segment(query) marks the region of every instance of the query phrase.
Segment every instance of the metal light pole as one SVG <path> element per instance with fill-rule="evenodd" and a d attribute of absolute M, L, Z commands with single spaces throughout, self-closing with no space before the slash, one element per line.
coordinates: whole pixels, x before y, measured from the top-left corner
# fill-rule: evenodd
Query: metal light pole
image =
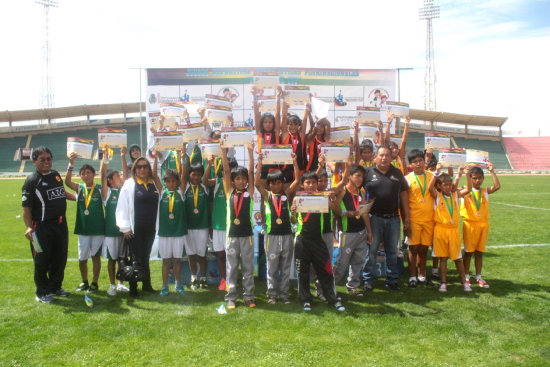
<path fill-rule="evenodd" d="M 440 12 L 440 7 L 434 3 L 434 0 L 424 0 L 424 6 L 419 9 L 419 20 L 426 20 L 427 24 L 426 53 L 426 59 L 424 83 L 425 83 L 424 102 L 424 110 L 436 111 L 436 79 L 435 64 L 433 40 L 433 36 L 432 19 L 439 18 Z"/>
<path fill-rule="evenodd" d="M 51 49 L 49 35 L 49 9 L 58 7 L 58 0 L 35 0 L 35 3 L 43 6 L 44 16 L 44 26 L 43 35 L 44 41 L 43 45 L 42 72 L 42 78 L 40 94 L 40 106 L 45 109 L 54 107 L 54 98 L 51 68 Z"/>

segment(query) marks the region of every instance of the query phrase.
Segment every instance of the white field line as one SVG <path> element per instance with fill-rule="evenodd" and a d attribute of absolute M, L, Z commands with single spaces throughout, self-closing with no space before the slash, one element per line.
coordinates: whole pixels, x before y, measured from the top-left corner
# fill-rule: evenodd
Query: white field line
<path fill-rule="evenodd" d="M 537 210 L 550 211 L 550 208 L 544 208 L 534 207 L 519 205 L 505 203 L 499 202 L 491 201 L 491 203 L 496 204 L 508 206 L 521 208 Z"/>
<path fill-rule="evenodd" d="M 550 243 L 544 243 L 542 244 L 516 244 L 504 245 L 488 246 L 485 247 L 493 249 L 502 248 L 507 248 L 528 247 L 543 247 L 550 246 Z M 25 258 L 27 259 L 0 259 L 0 262 L 31 262 L 34 260 L 30 258 Z M 78 261 L 78 259 L 76 258 L 70 258 L 66 261 Z"/>

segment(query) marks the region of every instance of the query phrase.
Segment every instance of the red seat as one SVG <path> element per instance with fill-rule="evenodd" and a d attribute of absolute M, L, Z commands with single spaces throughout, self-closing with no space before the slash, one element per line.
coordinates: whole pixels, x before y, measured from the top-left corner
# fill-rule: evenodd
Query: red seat
<path fill-rule="evenodd" d="M 502 141 L 511 163 L 514 169 L 550 169 L 550 137 L 504 137 Z"/>

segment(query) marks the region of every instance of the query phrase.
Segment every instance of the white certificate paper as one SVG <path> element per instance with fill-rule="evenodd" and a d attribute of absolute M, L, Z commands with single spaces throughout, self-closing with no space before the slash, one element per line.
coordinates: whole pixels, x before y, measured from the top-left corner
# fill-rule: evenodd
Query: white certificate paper
<path fill-rule="evenodd" d="M 312 115 L 317 119 L 327 118 L 329 113 L 330 105 L 329 103 L 325 102 L 320 99 L 313 97 L 311 99 Z"/>
<path fill-rule="evenodd" d="M 425 133 L 425 148 L 442 149 L 446 149 L 450 148 L 451 141 L 450 140 L 450 136 L 445 134 L 431 134 L 427 133 L 426 135 Z"/>
<path fill-rule="evenodd" d="M 270 144 L 262 146 L 262 152 L 263 158 L 262 160 L 263 164 L 288 164 L 292 165 L 293 161 L 291 156 L 292 150 L 292 145 Z"/>
<path fill-rule="evenodd" d="M 224 147 L 246 147 L 250 146 L 255 138 L 255 133 L 253 129 L 240 127 L 223 127 L 221 131 L 221 138 L 223 142 Z"/>
<path fill-rule="evenodd" d="M 364 139 L 369 139 L 374 140 L 378 138 L 378 128 L 376 124 L 374 123 L 366 122 L 368 123 L 361 123 L 359 124 L 358 135 L 359 140 L 361 141 Z"/>
<path fill-rule="evenodd" d="M 380 108 L 376 107 L 366 107 L 358 106 L 357 109 L 356 116 L 356 120 L 360 123 L 374 123 L 381 120 Z"/>
<path fill-rule="evenodd" d="M 204 139 L 199 141 L 201 152 L 203 158 L 207 158 L 210 155 L 214 156 L 221 157 L 222 153 L 221 147 L 220 147 L 219 143 L 219 139 Z"/>
<path fill-rule="evenodd" d="M 156 151 L 168 151 L 175 150 L 173 151 L 181 150 L 183 142 L 182 138 L 182 134 L 179 132 L 159 132 L 154 134 L 154 147 Z"/>
<path fill-rule="evenodd" d="M 323 193 L 315 192 L 298 192 L 295 197 L 297 209 L 297 212 L 304 213 L 328 213 L 329 209 L 329 201 L 328 197 L 325 197 Z"/>
<path fill-rule="evenodd" d="M 188 143 L 188 142 L 200 140 L 205 138 L 205 134 L 204 127 L 200 122 L 195 124 L 183 125 L 178 126 L 178 132 L 182 138 L 182 140 L 180 143 L 180 147 L 182 144 L 184 142 Z"/>
<path fill-rule="evenodd" d="M 264 75 L 257 75 L 253 77 L 253 83 L 256 88 L 261 89 L 276 89 L 280 84 L 280 77 L 278 76 Z"/>
<path fill-rule="evenodd" d="M 404 118 L 409 115 L 409 104 L 407 103 L 399 102 L 387 101 L 385 105 L 386 114 L 388 115 L 392 113 L 397 117 Z"/>
<path fill-rule="evenodd" d="M 212 106 L 208 107 L 205 112 L 207 119 L 208 123 L 211 124 L 214 129 L 220 129 L 224 125 L 230 125 L 233 114 L 232 110 L 226 109 L 221 109 L 212 108 Z"/>
<path fill-rule="evenodd" d="M 98 144 L 101 149 L 106 145 L 111 148 L 121 148 L 127 145 L 127 131 L 124 129 L 98 129 Z"/>
<path fill-rule="evenodd" d="M 465 149 L 461 148 L 454 148 L 450 149 L 439 149 L 439 162 L 445 167 L 452 167 L 457 168 L 463 166 L 467 163 L 467 158 Z"/>
<path fill-rule="evenodd" d="M 349 160 L 350 150 L 350 144 L 334 143 L 321 143 L 321 153 L 324 155 L 327 162 L 346 162 Z"/>
<path fill-rule="evenodd" d="M 94 140 L 85 139 L 74 137 L 67 137 L 67 156 L 68 158 L 72 152 L 77 153 L 79 158 L 88 159 L 92 159 L 94 144 L 93 146 Z"/>
<path fill-rule="evenodd" d="M 291 106 L 296 106 L 305 105 L 311 102 L 311 97 L 310 90 L 308 86 L 285 86 L 285 102 Z"/>
<path fill-rule="evenodd" d="M 257 99 L 259 110 L 262 114 L 268 112 L 274 114 L 276 110 L 276 105 L 277 101 L 275 96 L 261 96 Z"/>
<path fill-rule="evenodd" d="M 468 165 L 475 166 L 483 168 L 488 168 L 489 160 L 489 153 L 485 151 L 475 150 L 471 149 L 467 149 L 466 151 L 467 161 Z"/>
<path fill-rule="evenodd" d="M 346 126 L 341 126 L 343 127 L 339 127 L 331 128 L 330 133 L 330 138 L 331 142 L 335 142 L 348 143 L 350 142 L 350 132 L 351 132 L 350 128 Z"/>

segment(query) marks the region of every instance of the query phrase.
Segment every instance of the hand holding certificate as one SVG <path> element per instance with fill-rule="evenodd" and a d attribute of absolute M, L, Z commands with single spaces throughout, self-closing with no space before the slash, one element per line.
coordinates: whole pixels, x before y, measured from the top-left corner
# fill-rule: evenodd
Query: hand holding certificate
<path fill-rule="evenodd" d="M 368 122 L 364 123 L 359 123 L 358 130 L 358 137 L 361 141 L 364 139 L 369 139 L 373 140 L 378 139 L 378 127 L 376 123 Z"/>
<path fill-rule="evenodd" d="M 302 191 L 296 193 L 295 201 L 296 205 L 296 211 L 302 213 L 329 213 L 329 198 L 322 192 L 314 192 Z"/>
<path fill-rule="evenodd" d="M 375 107 L 368 107 L 358 106 L 357 109 L 356 116 L 356 120 L 360 123 L 376 123 L 376 122 L 381 120 L 380 109 L 381 108 Z"/>
<path fill-rule="evenodd" d="M 426 149 L 430 148 L 435 149 L 446 149 L 450 148 L 451 141 L 450 140 L 450 135 L 446 134 L 430 133 L 426 133 L 425 136 L 425 147 Z"/>
<path fill-rule="evenodd" d="M 371 199 L 361 203 L 359 206 L 359 211 L 358 209 L 359 215 L 361 215 L 368 214 L 370 211 L 374 203 L 375 199 Z"/>
<path fill-rule="evenodd" d="M 204 126 L 202 123 L 197 123 L 193 124 L 189 124 L 183 125 L 178 126 L 178 132 L 182 138 L 182 142 L 180 144 L 183 142 L 189 142 L 204 139 L 205 135 Z"/>
<path fill-rule="evenodd" d="M 488 168 L 489 162 L 490 164 L 489 157 L 489 153 L 485 151 L 475 150 L 471 149 L 467 149 L 466 152 L 467 160 L 467 164 L 471 166 L 476 166 L 482 168 Z"/>
<path fill-rule="evenodd" d="M 332 128 L 330 130 L 330 138 L 331 142 L 335 142 L 348 143 L 350 142 L 350 128 L 347 126 L 342 126 L 338 127 Z"/>
<path fill-rule="evenodd" d="M 388 116 L 393 113 L 395 117 L 397 117 L 404 118 L 409 115 L 409 104 L 407 103 L 399 102 L 387 101 L 385 105 L 385 111 Z"/>
<path fill-rule="evenodd" d="M 223 147 L 247 147 L 252 145 L 255 137 L 255 133 L 254 130 L 246 127 L 222 127 L 221 132 L 221 139 L 223 143 Z"/>
<path fill-rule="evenodd" d="M 224 97 L 211 94 L 206 94 L 205 98 L 205 102 L 204 104 L 205 106 L 209 106 L 226 107 L 232 109 L 232 104 L 230 100 Z"/>
<path fill-rule="evenodd" d="M 262 147 L 262 160 L 263 164 L 286 164 L 293 165 L 292 152 L 292 145 L 274 144 L 267 144 Z"/>
<path fill-rule="evenodd" d="M 67 157 L 70 157 L 71 153 L 76 153 L 79 158 L 91 159 L 93 154 L 94 140 L 84 139 L 76 137 L 67 137 Z"/>
<path fill-rule="evenodd" d="M 258 96 L 257 99 L 259 110 L 262 113 L 270 112 L 271 113 L 275 113 L 277 101 L 275 96 Z"/>
<path fill-rule="evenodd" d="M 347 162 L 350 158 L 350 144 L 338 143 L 328 142 L 326 143 L 321 143 L 321 153 L 324 155 L 326 162 L 333 162 L 337 163 L 342 162 Z"/>
<path fill-rule="evenodd" d="M 98 129 L 98 144 L 100 148 L 104 147 L 106 145 L 111 148 L 121 148 L 127 146 L 127 129 L 114 129 L 106 128 L 104 129 Z"/>
<path fill-rule="evenodd" d="M 291 106 L 296 106 L 305 105 L 311 103 L 311 97 L 310 90 L 309 86 L 285 86 L 285 96 L 284 98 L 286 103 Z"/>
<path fill-rule="evenodd" d="M 220 147 L 219 143 L 219 139 L 203 139 L 199 141 L 202 156 L 204 157 L 208 157 L 210 155 L 214 156 L 221 157 L 222 153 L 221 147 Z"/>
<path fill-rule="evenodd" d="M 280 76 L 275 72 L 255 72 L 255 75 L 252 77 L 254 86 L 258 89 L 276 89 L 280 84 Z"/>
<path fill-rule="evenodd" d="M 206 108 L 205 115 L 209 124 L 215 129 L 219 129 L 225 125 L 230 125 L 232 120 L 233 116 L 232 108 L 228 107 L 217 106 L 208 105 Z"/>
<path fill-rule="evenodd" d="M 439 162 L 445 167 L 452 167 L 457 168 L 466 164 L 466 150 L 463 148 L 450 148 L 448 149 L 439 149 Z"/>
<path fill-rule="evenodd" d="M 157 151 L 168 151 L 173 150 L 177 151 L 182 149 L 183 140 L 182 139 L 182 133 L 173 131 L 174 132 L 160 132 L 154 133 L 154 149 Z"/>

